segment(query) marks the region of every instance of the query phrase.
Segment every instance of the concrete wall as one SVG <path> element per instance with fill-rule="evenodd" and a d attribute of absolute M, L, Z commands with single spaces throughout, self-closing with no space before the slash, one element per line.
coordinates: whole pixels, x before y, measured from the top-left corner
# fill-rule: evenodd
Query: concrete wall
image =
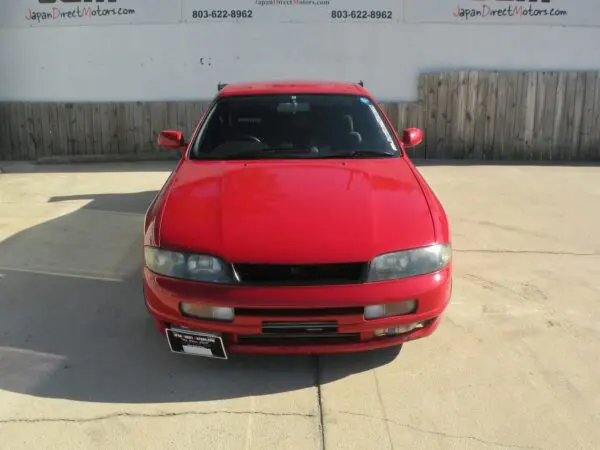
<path fill-rule="evenodd" d="M 217 83 L 244 80 L 286 78 L 328 78 L 355 81 L 361 79 L 380 101 L 413 101 L 417 99 L 417 81 L 421 72 L 463 70 L 573 71 L 578 70 L 600 70 L 600 27 L 523 24 L 509 25 L 473 20 L 455 21 L 451 23 L 407 23 L 401 18 L 393 23 L 337 23 L 310 21 L 303 23 L 277 23 L 268 20 L 237 23 L 220 22 L 77 26 L 15 26 L 14 20 L 0 26 L 0 101 L 59 101 L 69 102 L 185 100 L 206 99 L 214 95 Z M 574 24 L 597 25 L 584 18 L 600 16 L 600 2 L 587 0 L 552 0 L 563 5 L 578 5 L 579 22 L 569 15 Z M 145 4 L 164 8 L 165 2 L 178 8 L 178 0 L 145 0 Z M 40 5 L 37 0 L 18 0 L 20 5 Z M 436 2 L 450 4 L 445 0 L 427 0 L 424 7 Z M 414 21 L 424 19 L 413 11 Z M 21 13 L 15 10 L 10 12 L 17 19 Z M 415 7 L 415 0 L 403 0 Z M 463 4 L 476 4 L 471 0 L 463 0 Z M 118 0 L 122 5 L 132 0 Z M 375 5 L 377 1 L 372 1 L 363 5 Z"/>

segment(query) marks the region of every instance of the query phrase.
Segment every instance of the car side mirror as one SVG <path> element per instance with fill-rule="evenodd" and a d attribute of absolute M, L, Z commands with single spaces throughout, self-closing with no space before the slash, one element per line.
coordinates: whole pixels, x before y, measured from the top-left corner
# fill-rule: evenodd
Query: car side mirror
<path fill-rule="evenodd" d="M 181 131 L 169 130 L 164 130 L 159 133 L 157 140 L 159 146 L 166 149 L 172 149 L 182 151 L 186 149 L 187 143 L 183 136 L 183 134 Z"/>
<path fill-rule="evenodd" d="M 404 146 L 408 148 L 416 146 L 420 144 L 423 140 L 423 133 L 421 129 L 417 128 L 406 128 L 403 132 L 402 138 L 402 142 Z"/>

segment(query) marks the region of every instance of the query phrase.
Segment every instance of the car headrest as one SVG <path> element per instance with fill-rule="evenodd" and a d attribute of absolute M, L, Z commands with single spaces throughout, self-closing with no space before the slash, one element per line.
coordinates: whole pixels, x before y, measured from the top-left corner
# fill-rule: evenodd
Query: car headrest
<path fill-rule="evenodd" d="M 348 144 L 352 146 L 359 146 L 362 142 L 362 135 L 357 132 L 353 131 L 349 133 L 348 134 Z"/>
<path fill-rule="evenodd" d="M 352 117 L 349 115 L 346 115 L 342 116 L 342 125 L 344 132 L 349 133 L 354 132 L 354 128 L 353 121 Z"/>

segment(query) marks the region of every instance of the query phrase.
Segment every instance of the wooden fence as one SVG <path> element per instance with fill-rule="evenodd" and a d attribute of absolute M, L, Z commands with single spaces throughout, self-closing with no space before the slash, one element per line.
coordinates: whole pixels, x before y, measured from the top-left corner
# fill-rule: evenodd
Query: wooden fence
<path fill-rule="evenodd" d="M 422 158 L 486 160 L 600 160 L 600 74 L 596 72 L 520 72 L 463 71 L 423 74 L 419 82 L 419 101 L 411 103 L 381 103 L 398 130 L 411 126 L 422 127 L 425 132 L 425 142 L 411 151 L 411 156 Z M 156 134 L 164 128 L 180 129 L 189 134 L 207 103 L 202 101 L 186 102 L 82 103 L 0 103 L 0 160 L 30 160 L 58 156 L 122 156 L 143 157 L 157 153 Z"/>
<path fill-rule="evenodd" d="M 420 78 L 418 106 L 401 105 L 397 122 L 401 127 L 413 122 L 425 130 L 426 144 L 416 152 L 426 158 L 490 160 L 600 160 L 600 72 L 486 72 L 470 71 L 451 73 L 425 74 Z"/>

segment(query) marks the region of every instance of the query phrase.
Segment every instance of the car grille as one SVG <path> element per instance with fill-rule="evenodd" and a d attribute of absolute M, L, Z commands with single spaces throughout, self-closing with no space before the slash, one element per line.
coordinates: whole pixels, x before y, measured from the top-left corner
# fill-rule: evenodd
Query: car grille
<path fill-rule="evenodd" d="M 234 268 L 242 284 L 277 285 L 325 285 L 348 284 L 355 284 L 363 282 L 367 267 L 367 263 L 339 263 L 337 264 L 286 265 L 254 264 L 234 264 Z"/>

